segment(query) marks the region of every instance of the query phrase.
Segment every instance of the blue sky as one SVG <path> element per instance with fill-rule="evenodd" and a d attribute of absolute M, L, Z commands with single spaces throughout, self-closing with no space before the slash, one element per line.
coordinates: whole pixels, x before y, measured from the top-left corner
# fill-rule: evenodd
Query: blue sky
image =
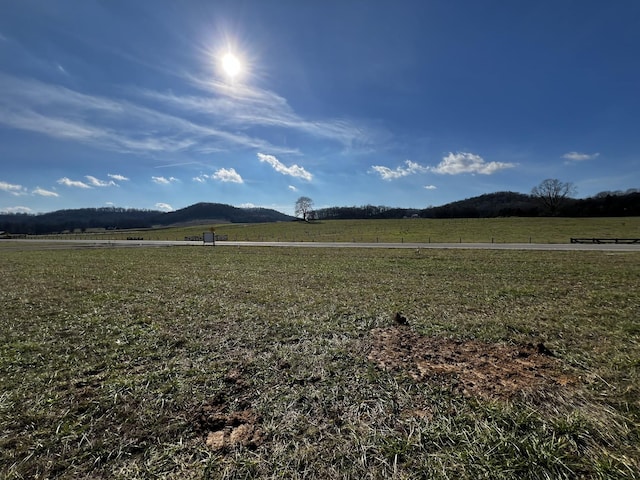
<path fill-rule="evenodd" d="M 130 208 L 172 210 L 203 201 L 273 208 L 291 215 L 297 197 L 309 196 L 317 208 L 368 204 L 421 208 L 503 190 L 527 193 L 547 177 L 574 183 L 579 197 L 640 187 L 640 7 L 638 0 L 436 1 L 279 0 L 245 1 L 92 0 L 6 1 L 0 16 L 0 211 L 37 213 L 69 208 L 112 206 Z M 225 70 L 225 55 L 232 54 L 239 71 Z"/>

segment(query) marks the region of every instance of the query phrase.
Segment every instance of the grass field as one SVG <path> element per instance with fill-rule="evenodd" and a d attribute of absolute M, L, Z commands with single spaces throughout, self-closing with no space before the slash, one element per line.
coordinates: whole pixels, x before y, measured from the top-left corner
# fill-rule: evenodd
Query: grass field
<path fill-rule="evenodd" d="M 125 231 L 92 232 L 75 235 L 79 238 L 92 238 L 125 239 L 130 236 L 156 240 L 183 240 L 185 236 L 200 235 L 211 228 L 215 228 L 216 234 L 225 235 L 232 241 L 308 241 L 341 242 L 408 242 L 441 243 L 445 242 L 518 243 L 569 243 L 571 237 L 640 238 L 640 217 L 622 217 L 618 218 L 505 218 L 483 219 L 451 219 L 445 220 L 429 219 L 373 220 L 338 220 L 307 223 L 301 222 L 292 222 L 253 224 L 226 224 Z"/>
<path fill-rule="evenodd" d="M 171 247 L 167 248 L 3 251 L 0 243 L 2 278 L 0 304 L 0 478 L 390 478 L 405 479 L 640 478 L 640 257 L 639 253 L 329 249 Z M 515 389 L 490 389 L 507 377 L 492 378 L 491 359 L 500 352 Z M 452 356 L 467 352 L 466 360 L 448 358 L 440 346 L 447 344 Z M 398 311 L 409 325 L 396 325 L 393 318 Z M 518 375 L 527 375 L 530 381 L 517 383 Z M 527 367 L 508 371 L 511 364 Z"/>

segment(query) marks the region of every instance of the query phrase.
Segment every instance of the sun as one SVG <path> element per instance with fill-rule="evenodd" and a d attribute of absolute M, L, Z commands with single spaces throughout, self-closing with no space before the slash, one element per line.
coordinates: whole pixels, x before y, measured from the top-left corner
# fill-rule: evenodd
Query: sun
<path fill-rule="evenodd" d="M 222 67 L 224 72 L 232 79 L 239 75 L 242 69 L 241 63 L 237 57 L 231 53 L 226 53 L 222 58 Z"/>

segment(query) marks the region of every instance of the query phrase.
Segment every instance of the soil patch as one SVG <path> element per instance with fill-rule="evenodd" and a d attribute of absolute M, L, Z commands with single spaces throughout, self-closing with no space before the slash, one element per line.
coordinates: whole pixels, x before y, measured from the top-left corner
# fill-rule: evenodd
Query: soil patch
<path fill-rule="evenodd" d="M 251 410 L 246 410 L 231 412 L 224 412 L 224 405 L 205 405 L 202 410 L 198 422 L 203 432 L 206 445 L 214 451 L 223 451 L 235 446 L 241 445 L 245 447 L 254 448 L 262 444 L 263 440 L 263 434 L 261 429 L 258 424 L 259 418 L 256 413 Z"/>
<path fill-rule="evenodd" d="M 250 398 L 244 394 L 248 385 L 243 381 L 241 371 L 233 370 L 227 374 L 225 380 L 228 386 L 227 394 L 241 399 L 235 406 L 242 408 L 238 410 L 231 410 L 230 402 L 226 400 L 229 396 L 221 395 L 204 404 L 198 409 L 194 423 L 196 431 L 201 434 L 207 446 L 214 451 L 227 451 L 236 446 L 242 446 L 250 448 L 256 448 L 264 442 L 264 434 L 260 424 L 260 416 L 250 408 Z"/>
<path fill-rule="evenodd" d="M 575 383 L 575 377 L 566 374 L 560 361 L 542 344 L 529 344 L 517 346 L 484 343 L 472 340 L 457 340 L 445 338 L 423 336 L 413 331 L 407 326 L 398 325 L 393 327 L 374 329 L 371 333 L 371 350 L 368 356 L 369 360 L 384 369 L 405 372 L 418 381 L 439 382 L 466 396 L 493 399 L 508 399 L 524 391 L 550 390 Z"/>

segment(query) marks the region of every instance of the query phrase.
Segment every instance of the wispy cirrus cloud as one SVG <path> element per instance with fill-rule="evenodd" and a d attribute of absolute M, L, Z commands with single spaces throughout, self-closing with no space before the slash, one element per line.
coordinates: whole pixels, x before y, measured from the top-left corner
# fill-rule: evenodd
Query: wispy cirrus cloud
<path fill-rule="evenodd" d="M 257 153 L 260 162 L 268 163 L 273 169 L 281 174 L 303 179 L 309 181 L 313 178 L 312 174 L 299 165 L 295 164 L 287 166 L 278 160 L 275 156 L 261 153 Z"/>
<path fill-rule="evenodd" d="M 599 157 L 600 153 L 595 153 L 591 154 L 581 153 L 574 151 L 566 153 L 561 157 L 568 161 L 565 163 L 578 162 L 595 159 L 595 158 Z"/>
<path fill-rule="evenodd" d="M 26 194 L 26 189 L 22 185 L 7 183 L 9 182 L 0 181 L 0 191 L 4 191 L 16 196 Z"/>
<path fill-rule="evenodd" d="M 85 189 L 89 189 L 92 187 L 91 186 L 81 181 L 77 180 L 72 180 L 67 177 L 63 177 L 56 181 L 58 182 L 56 183 L 69 187 Z"/>
<path fill-rule="evenodd" d="M 372 143 L 372 139 L 388 137 L 388 132 L 366 125 L 361 125 L 349 120 L 336 118 L 332 119 L 306 118 L 294 111 L 285 98 L 271 91 L 246 84 L 231 84 L 213 79 L 203 79 L 188 75 L 186 79 L 196 87 L 206 92 L 205 96 L 189 95 L 177 95 L 172 92 L 162 92 L 146 89 L 136 89 L 135 93 L 174 108 L 190 112 L 198 112 L 225 124 L 246 128 L 257 127 L 267 127 L 283 129 L 339 143 L 346 147 L 359 147 Z"/>
<path fill-rule="evenodd" d="M 225 169 L 227 168 L 221 168 L 215 172 L 212 176 L 213 179 L 218 180 L 223 182 L 238 183 L 243 183 L 244 181 L 241 176 L 237 173 L 234 168 Z"/>
<path fill-rule="evenodd" d="M 176 177 L 171 177 L 167 178 L 163 176 L 152 176 L 152 181 L 157 184 L 162 185 L 169 185 L 171 184 L 179 181 Z"/>
<path fill-rule="evenodd" d="M 389 181 L 418 173 L 423 173 L 428 172 L 429 168 L 407 159 L 404 163 L 405 166 L 399 166 L 394 169 L 384 166 L 375 165 L 371 167 L 373 171 L 379 174 L 383 180 Z"/>
<path fill-rule="evenodd" d="M 258 136 L 251 136 L 237 129 L 230 129 L 223 119 L 216 122 L 203 122 L 186 112 L 182 115 L 168 113 L 165 105 L 145 106 L 136 101 L 86 94 L 62 86 L 0 73 L 0 123 L 13 128 L 39 133 L 53 138 L 79 142 L 103 149 L 127 153 L 148 154 L 192 150 L 202 152 L 224 151 L 232 148 L 269 149 L 273 151 L 292 153 L 298 151 L 288 147 L 278 147 Z"/>
<path fill-rule="evenodd" d="M 501 170 L 516 167 L 515 163 L 495 162 L 486 162 L 481 156 L 472 153 L 464 152 L 454 153 L 450 152 L 436 167 L 429 168 L 433 173 L 455 175 L 467 173 L 489 175 Z"/>

